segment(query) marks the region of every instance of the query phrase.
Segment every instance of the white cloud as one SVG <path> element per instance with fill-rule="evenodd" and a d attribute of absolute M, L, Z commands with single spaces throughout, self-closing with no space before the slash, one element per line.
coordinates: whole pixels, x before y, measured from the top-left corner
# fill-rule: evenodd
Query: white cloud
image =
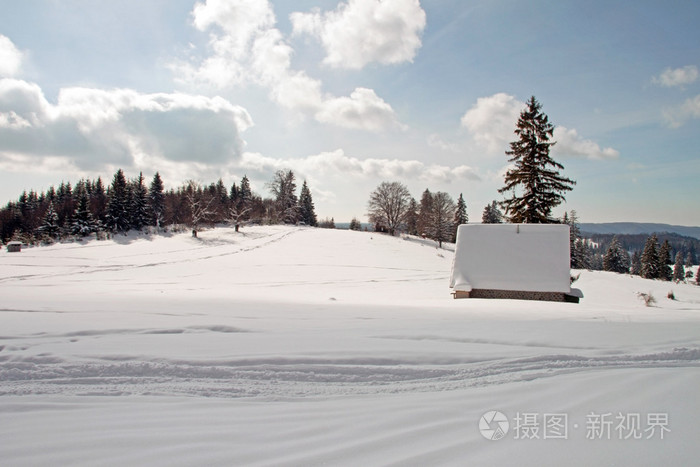
<path fill-rule="evenodd" d="M 557 126 L 554 131 L 553 138 L 556 143 L 551 152 L 556 156 L 561 157 L 580 157 L 590 159 L 614 159 L 619 157 L 619 151 L 609 147 L 601 149 L 599 145 L 593 141 L 580 137 L 575 129 L 568 129 L 562 126 Z"/>
<path fill-rule="evenodd" d="M 341 68 L 360 69 L 370 63 L 395 64 L 413 60 L 418 49 L 422 45 L 421 36 L 426 24 L 426 16 L 418 0 L 350 0 L 346 3 L 340 3 L 335 11 L 322 13 L 318 8 L 310 13 L 294 13 L 290 16 L 295 34 L 310 34 L 320 40 L 326 52 L 325 63 L 332 67 Z"/>
<path fill-rule="evenodd" d="M 694 118 L 700 118 L 700 94 L 687 99 L 681 106 L 665 110 L 663 113 L 665 119 L 671 127 L 676 128 L 680 127 L 688 120 Z"/>
<path fill-rule="evenodd" d="M 668 68 L 663 71 L 658 77 L 653 77 L 651 81 L 655 84 L 666 87 L 680 87 L 695 82 L 699 76 L 699 72 L 697 67 L 693 65 L 683 67 L 674 69 Z"/>
<path fill-rule="evenodd" d="M 197 65 L 190 63 L 171 65 L 181 81 L 208 83 L 220 88 L 252 83 L 268 88 L 272 100 L 284 108 L 314 117 L 317 121 L 346 128 L 374 131 L 382 131 L 393 128 L 402 128 L 392 107 L 380 98 L 370 89 L 356 88 L 349 97 L 337 97 L 322 93 L 322 82 L 309 76 L 305 72 L 291 68 L 291 58 L 294 52 L 281 33 L 275 26 L 276 20 L 269 0 L 208 0 L 204 3 L 197 3 L 192 13 L 195 27 L 203 31 L 211 31 L 209 46 L 211 54 Z"/>
<path fill-rule="evenodd" d="M 377 96 L 373 90 L 365 88 L 357 88 L 347 97 L 330 98 L 325 101 L 315 116 L 318 121 L 324 123 L 331 123 L 341 127 L 373 131 L 390 127 L 407 129 L 399 123 L 395 113 L 389 104 Z"/>
<path fill-rule="evenodd" d="M 342 149 L 331 152 L 327 152 L 302 158 L 282 159 L 268 157 L 255 153 L 244 153 L 240 161 L 240 167 L 262 173 L 271 173 L 282 168 L 291 168 L 303 176 L 315 180 L 321 180 L 336 176 L 344 178 L 349 176 L 381 180 L 418 180 L 430 183 L 449 183 L 464 180 L 481 180 L 474 168 L 463 165 L 455 167 L 451 167 L 434 164 L 428 165 L 420 161 L 376 158 L 360 159 L 346 155 Z"/>
<path fill-rule="evenodd" d="M 0 34 L 0 77 L 14 77 L 19 73 L 22 63 L 23 55 L 16 47 L 12 41 L 4 35 Z"/>
<path fill-rule="evenodd" d="M 521 110 L 525 107 L 525 103 L 518 100 L 513 96 L 503 93 L 499 93 L 492 96 L 477 99 L 477 103 L 465 113 L 461 120 L 462 126 L 468 129 L 476 142 L 490 153 L 502 153 L 509 147 L 509 143 L 517 138 L 514 132 Z M 619 152 L 612 148 L 602 148 L 594 141 L 582 138 L 575 129 L 569 129 L 558 125 L 554 130 L 553 140 L 557 141 L 552 150 L 553 154 L 562 157 L 580 157 L 590 159 L 609 159 L 619 157 Z"/>
<path fill-rule="evenodd" d="M 514 130 L 521 110 L 524 106 L 523 102 L 519 101 L 513 96 L 503 93 L 498 93 L 491 96 L 478 98 L 476 103 L 465 113 L 461 120 L 461 125 L 468 129 L 477 143 L 491 153 L 503 152 L 507 149 L 508 143 L 514 139 Z"/>
<path fill-rule="evenodd" d="M 24 81 L 5 79 L 0 81 L 0 160 L 19 154 L 38 160 L 46 158 L 61 158 L 79 168 L 92 170 L 112 163 L 126 168 L 142 166 L 145 160 L 155 160 L 205 164 L 233 160 L 241 156 L 244 144 L 239 134 L 253 124 L 246 110 L 218 97 L 213 98 L 184 94 L 142 94 L 129 89 L 106 90 L 74 87 L 60 90 L 56 105 L 48 102 L 39 86 Z"/>
<path fill-rule="evenodd" d="M 437 148 L 446 151 L 455 152 L 459 152 L 463 150 L 458 144 L 446 142 L 442 138 L 439 134 L 433 133 L 428 136 L 427 140 L 427 144 L 431 147 Z"/>

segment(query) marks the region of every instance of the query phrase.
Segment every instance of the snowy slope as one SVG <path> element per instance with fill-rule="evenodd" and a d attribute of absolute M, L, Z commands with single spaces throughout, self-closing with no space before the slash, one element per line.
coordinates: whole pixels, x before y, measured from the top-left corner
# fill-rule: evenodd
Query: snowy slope
<path fill-rule="evenodd" d="M 202 232 L 198 240 L 185 234 L 168 237 L 119 237 L 115 241 L 33 248 L 18 254 L 0 253 L 0 454 L 3 465 L 362 465 L 462 465 L 475 463 L 533 465 L 692 465 L 698 455 L 700 405 L 695 394 L 700 378 L 700 287 L 583 271 L 576 285 L 586 296 L 580 304 L 451 299 L 448 283 L 453 253 L 420 242 L 363 232 L 273 226 L 248 228 L 239 234 L 225 228 Z M 666 414 L 668 433 L 645 431 L 642 439 L 619 439 L 613 427 L 611 436 L 588 440 L 596 414 L 639 415 L 642 430 L 650 427 L 646 417 Z M 566 413 L 569 420 L 566 439 L 529 439 L 516 439 L 515 420 L 522 413 Z M 500 410 L 510 419 L 511 429 L 499 442 L 485 439 L 479 432 L 479 418 L 489 410 Z M 645 307 L 637 292 L 653 293 L 658 306 Z M 672 289 L 676 301 L 665 298 Z"/>

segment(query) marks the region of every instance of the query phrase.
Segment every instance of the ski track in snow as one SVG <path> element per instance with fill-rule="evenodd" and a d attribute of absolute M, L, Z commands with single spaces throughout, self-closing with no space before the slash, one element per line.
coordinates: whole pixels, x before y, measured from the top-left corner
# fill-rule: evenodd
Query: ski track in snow
<path fill-rule="evenodd" d="M 0 395 L 36 395 L 41 394 L 84 395 L 157 395 L 170 396 L 283 398 L 344 396 L 389 393 L 450 391 L 466 388 L 540 379 L 564 374 L 595 370 L 684 367 L 700 368 L 700 348 L 676 348 L 671 351 L 651 354 L 600 356 L 558 353 L 519 358 L 490 358 L 473 361 L 453 357 L 417 358 L 386 358 L 345 355 L 339 358 L 306 356 L 300 357 L 284 357 L 280 356 L 220 359 L 171 359 L 133 355 L 100 355 L 67 360 L 50 353 L 23 356 L 12 353 L 28 349 L 5 344 L 0 350 Z M 48 339 L 101 336 L 108 334 L 130 334 L 134 335 L 199 333 L 203 332 L 236 333 L 247 331 L 226 326 L 202 326 L 185 329 L 160 329 L 85 331 L 65 334 L 61 336 L 44 335 L 33 338 Z"/>

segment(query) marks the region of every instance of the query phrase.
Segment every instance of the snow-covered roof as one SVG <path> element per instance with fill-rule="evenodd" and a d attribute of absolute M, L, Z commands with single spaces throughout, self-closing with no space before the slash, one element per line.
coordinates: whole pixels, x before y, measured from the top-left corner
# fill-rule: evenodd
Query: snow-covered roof
<path fill-rule="evenodd" d="M 570 293 L 570 273 L 569 226 L 564 224 L 471 224 L 459 226 L 450 286 L 456 291 L 469 292 L 474 289 L 526 291 L 530 292 L 555 292 Z"/>

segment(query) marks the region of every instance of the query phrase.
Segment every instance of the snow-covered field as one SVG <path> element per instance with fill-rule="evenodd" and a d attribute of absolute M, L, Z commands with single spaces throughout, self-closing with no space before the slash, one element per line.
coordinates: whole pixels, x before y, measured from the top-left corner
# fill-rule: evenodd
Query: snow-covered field
<path fill-rule="evenodd" d="M 168 237 L 120 237 L 113 241 L 58 245 L 0 254 L 0 465 L 697 465 L 700 454 L 700 287 L 583 271 L 576 285 L 586 296 L 579 305 L 501 300 L 452 300 L 448 286 L 453 253 L 422 242 L 367 233 L 274 226 L 203 231 L 197 240 L 184 233 Z M 509 426 L 503 440 L 488 440 L 480 433 L 480 418 L 489 411 L 502 411 Z M 636 292 L 653 293 L 657 306 L 645 307 Z M 503 427 L 495 420 L 481 428 Z"/>

